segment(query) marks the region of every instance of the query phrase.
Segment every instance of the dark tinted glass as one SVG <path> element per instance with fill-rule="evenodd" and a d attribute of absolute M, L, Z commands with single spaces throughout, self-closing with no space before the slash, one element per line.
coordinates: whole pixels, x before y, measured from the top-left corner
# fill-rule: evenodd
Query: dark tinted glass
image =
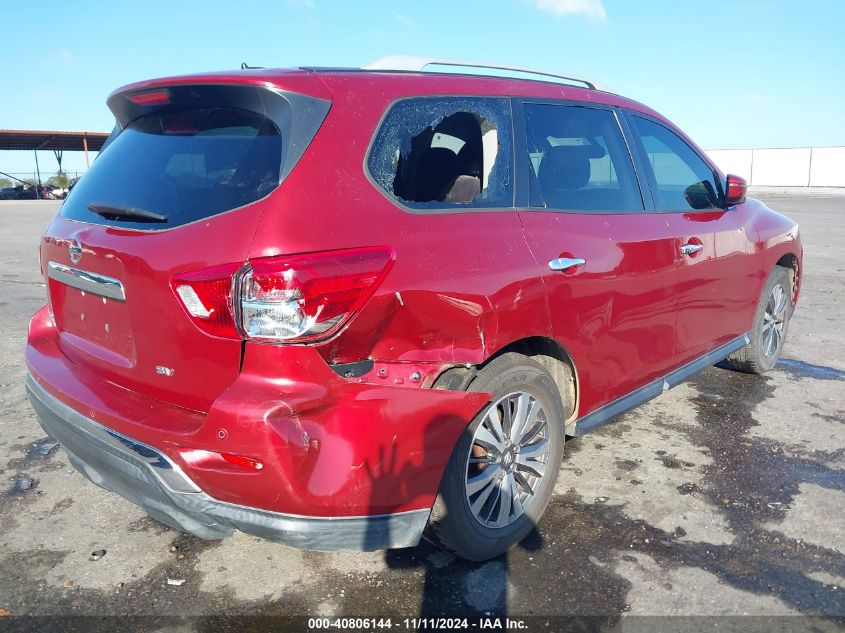
<path fill-rule="evenodd" d="M 719 208 L 719 191 L 713 171 L 701 157 L 678 135 L 661 125 L 644 118 L 633 116 L 632 120 L 640 137 L 653 172 L 653 186 L 656 210 L 665 211 Z"/>
<path fill-rule="evenodd" d="M 267 195 L 279 184 L 282 150 L 282 140 L 277 126 L 265 116 L 249 111 L 225 108 L 205 108 L 199 109 L 163 112 L 142 117 L 130 123 L 106 148 L 71 192 L 61 210 L 63 217 L 90 222 L 135 228 L 155 229 L 172 227 L 201 219 L 248 204 Z M 88 205 L 138 209 L 166 216 L 166 223 L 153 223 L 104 217 L 89 210 Z"/>
<path fill-rule="evenodd" d="M 407 207 L 418 209 L 448 209 L 509 207 L 513 205 L 512 182 L 512 149 L 510 106 L 508 99 L 463 97 L 431 97 L 401 100 L 391 107 L 377 133 L 368 160 L 369 171 L 375 183 L 390 196 Z"/>
<path fill-rule="evenodd" d="M 631 158 L 614 113 L 608 110 L 561 105 L 525 104 L 526 135 L 531 169 L 531 206 L 547 207 L 552 209 L 623 212 L 636 212 L 644 209 Z"/>

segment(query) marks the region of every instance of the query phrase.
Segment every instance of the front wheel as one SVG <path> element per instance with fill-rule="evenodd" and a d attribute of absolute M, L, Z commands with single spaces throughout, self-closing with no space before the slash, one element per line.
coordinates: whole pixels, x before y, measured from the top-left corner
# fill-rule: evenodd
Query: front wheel
<path fill-rule="evenodd" d="M 552 378 L 538 363 L 523 355 L 507 352 L 482 368 L 469 390 L 493 393 L 492 402 L 470 424 L 452 453 L 429 522 L 429 536 L 445 548 L 468 560 L 481 561 L 500 555 L 527 536 L 534 527 L 549 503 L 563 454 L 564 434 L 564 414 L 559 392 Z"/>
<path fill-rule="evenodd" d="M 793 309 L 792 300 L 792 284 L 788 270 L 777 265 L 770 275 L 764 288 L 755 315 L 751 342 L 725 359 L 725 365 L 731 369 L 748 373 L 763 374 L 774 368 L 778 360 L 783 347 Z"/>

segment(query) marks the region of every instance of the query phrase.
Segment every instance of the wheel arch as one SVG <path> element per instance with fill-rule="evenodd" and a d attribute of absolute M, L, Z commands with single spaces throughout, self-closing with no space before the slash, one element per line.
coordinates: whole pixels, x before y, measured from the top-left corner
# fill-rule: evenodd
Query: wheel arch
<path fill-rule="evenodd" d="M 484 360 L 481 364 L 455 367 L 446 370 L 434 381 L 433 388 L 448 389 L 466 389 L 474 378 L 477 371 L 499 356 L 511 352 L 522 354 L 537 362 L 550 374 L 558 388 L 565 411 L 565 423 L 568 427 L 577 417 L 579 401 L 579 381 L 576 367 L 571 355 L 558 341 L 545 336 L 532 336 L 513 341 L 498 349 Z"/>
<path fill-rule="evenodd" d="M 780 257 L 780 259 L 776 262 L 776 266 L 786 268 L 789 274 L 792 287 L 792 302 L 794 306 L 797 301 L 800 287 L 801 276 L 800 278 L 800 261 L 798 256 L 794 253 L 788 252 Z"/>

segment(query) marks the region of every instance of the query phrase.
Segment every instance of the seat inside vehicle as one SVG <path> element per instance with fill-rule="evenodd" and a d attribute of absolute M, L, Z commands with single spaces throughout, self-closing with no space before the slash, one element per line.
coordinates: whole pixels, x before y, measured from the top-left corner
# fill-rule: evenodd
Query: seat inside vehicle
<path fill-rule="evenodd" d="M 590 185 L 594 167 L 591 161 L 604 158 L 607 154 L 602 146 L 590 144 L 570 145 L 548 146 L 541 159 L 537 177 L 539 189 L 547 206 L 553 208 L 585 210 L 599 210 L 616 208 L 623 203 L 622 193 L 618 187 L 598 187 Z"/>
<path fill-rule="evenodd" d="M 461 111 L 445 117 L 434 127 L 429 126 L 411 139 L 411 151 L 405 156 L 400 156 L 394 186 L 395 194 L 403 199 L 419 202 L 440 201 L 462 203 L 472 202 L 482 189 L 483 151 L 481 123 L 475 114 Z"/>

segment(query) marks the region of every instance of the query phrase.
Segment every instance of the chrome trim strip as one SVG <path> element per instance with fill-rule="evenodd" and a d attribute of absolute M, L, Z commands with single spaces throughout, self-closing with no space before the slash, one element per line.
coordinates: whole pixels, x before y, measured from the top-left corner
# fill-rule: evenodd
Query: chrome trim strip
<path fill-rule="evenodd" d="M 701 370 L 722 360 L 729 355 L 751 342 L 752 333 L 749 332 L 715 349 L 677 369 L 625 395 L 578 419 L 575 424 L 575 436 L 581 436 L 611 421 L 618 416 L 658 396 L 679 384 Z"/>
<path fill-rule="evenodd" d="M 48 277 L 64 284 L 92 294 L 109 298 L 119 301 L 125 301 L 125 293 L 123 285 L 119 280 L 92 272 L 86 271 L 52 261 L 48 262 Z"/>

